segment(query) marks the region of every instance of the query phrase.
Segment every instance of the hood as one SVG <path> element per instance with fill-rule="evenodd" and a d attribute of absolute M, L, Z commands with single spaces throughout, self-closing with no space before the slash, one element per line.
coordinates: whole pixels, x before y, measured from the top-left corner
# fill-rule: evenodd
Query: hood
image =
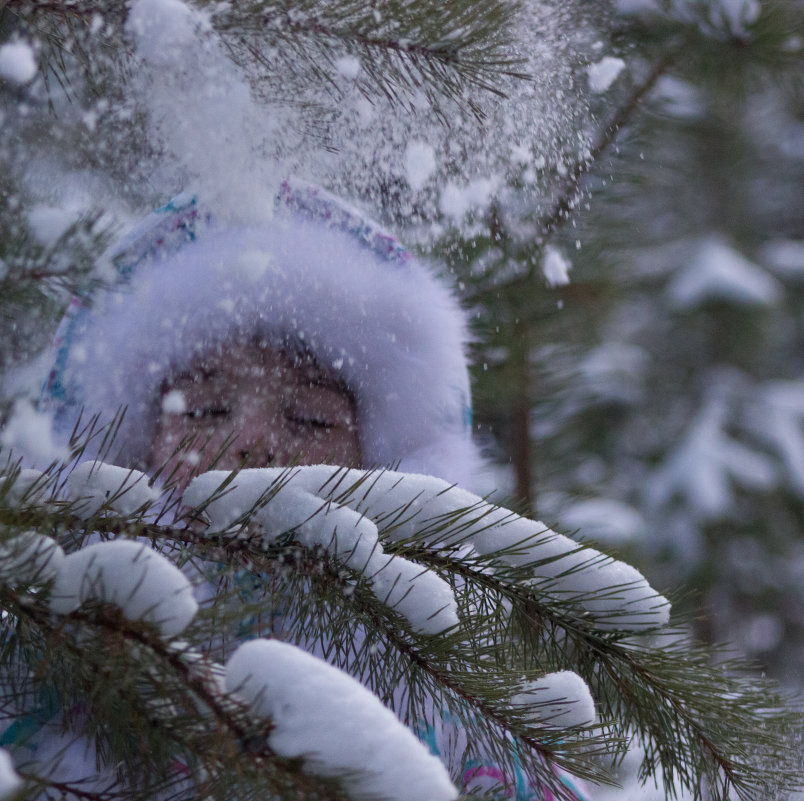
<path fill-rule="evenodd" d="M 402 470 L 425 473 L 468 484 L 480 461 L 472 441 L 469 384 L 464 349 L 467 337 L 465 316 L 449 289 L 382 228 L 337 198 L 308 184 L 283 182 L 273 219 L 256 227 L 219 224 L 197 198 L 181 196 L 149 216 L 107 254 L 120 278 L 113 290 L 74 299 L 55 339 L 53 368 L 43 392 L 42 405 L 54 410 L 57 430 L 66 438 L 81 412 L 109 419 L 122 407 L 128 409 L 118 435 L 119 463 L 140 467 L 158 404 L 161 382 L 167 371 L 187 365 L 199 354 L 234 337 L 258 336 L 279 341 L 290 337 L 303 344 L 334 377 L 343 381 L 355 396 L 364 467 L 393 465 Z"/>

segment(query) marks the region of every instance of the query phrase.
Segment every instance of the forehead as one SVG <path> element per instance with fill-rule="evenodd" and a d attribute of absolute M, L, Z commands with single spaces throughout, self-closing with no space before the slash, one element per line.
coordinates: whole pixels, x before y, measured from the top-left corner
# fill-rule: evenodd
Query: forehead
<path fill-rule="evenodd" d="M 197 355 L 187 367 L 171 371 L 166 378 L 167 385 L 185 384 L 202 385 L 213 380 L 217 383 L 233 380 L 253 379 L 279 386 L 311 386 L 334 390 L 351 397 L 351 393 L 346 385 L 339 381 L 322 368 L 312 354 L 301 349 L 262 340 L 253 339 L 220 343 Z"/>

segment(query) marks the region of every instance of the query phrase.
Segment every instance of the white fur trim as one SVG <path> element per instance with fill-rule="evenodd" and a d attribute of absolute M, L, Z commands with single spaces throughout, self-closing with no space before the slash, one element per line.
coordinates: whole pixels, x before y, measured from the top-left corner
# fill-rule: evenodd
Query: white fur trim
<path fill-rule="evenodd" d="M 414 469 L 463 483 L 480 463 L 465 422 L 470 400 L 464 349 L 466 334 L 464 316 L 448 289 L 418 262 L 384 261 L 349 235 L 317 223 L 280 215 L 259 229 L 242 228 L 206 229 L 200 237 L 169 256 L 140 264 L 123 292 L 109 292 L 97 299 L 84 334 L 71 348 L 65 372 L 66 382 L 78 390 L 87 412 L 101 411 L 107 418 L 123 405 L 129 406 L 121 437 L 124 458 L 133 466 L 144 457 L 135 444 L 145 441 L 162 377 L 172 367 L 186 365 L 196 354 L 237 335 L 292 336 L 304 341 L 323 367 L 342 379 L 355 395 L 365 466 L 398 464 L 401 469 Z"/>

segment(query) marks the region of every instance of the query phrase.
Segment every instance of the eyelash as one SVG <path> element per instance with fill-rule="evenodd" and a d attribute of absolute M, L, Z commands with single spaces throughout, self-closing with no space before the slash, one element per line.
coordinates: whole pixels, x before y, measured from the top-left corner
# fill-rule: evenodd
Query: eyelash
<path fill-rule="evenodd" d="M 208 417 L 220 417 L 227 416 L 232 412 L 229 406 L 225 407 L 210 407 L 191 410 L 184 413 L 185 417 L 192 419 Z"/>
<path fill-rule="evenodd" d="M 335 427 L 335 424 L 316 418 L 299 417 L 294 415 L 286 415 L 286 419 L 290 422 L 296 425 L 329 430 Z"/>
<path fill-rule="evenodd" d="M 318 418 L 298 416 L 291 414 L 286 414 L 285 419 L 297 426 L 328 430 L 335 428 L 335 424 Z M 231 408 L 227 406 L 225 407 L 209 407 L 191 410 L 184 413 L 185 417 L 191 419 L 211 418 L 229 416 L 231 412 Z"/>

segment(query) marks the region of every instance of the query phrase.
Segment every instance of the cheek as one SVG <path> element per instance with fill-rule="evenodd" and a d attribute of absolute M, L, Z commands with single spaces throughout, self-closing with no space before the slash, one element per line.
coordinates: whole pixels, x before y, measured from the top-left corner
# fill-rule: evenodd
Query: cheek
<path fill-rule="evenodd" d="M 177 465 L 186 464 L 191 468 L 203 461 L 209 463 L 220 449 L 226 438 L 226 432 L 219 432 L 213 427 L 198 426 L 180 415 L 162 415 L 155 427 L 151 442 L 148 463 L 149 469 L 154 470 L 166 465 L 171 469 Z"/>
<path fill-rule="evenodd" d="M 181 440 L 183 435 L 174 415 L 169 418 L 163 416 L 158 420 L 153 432 L 150 444 L 149 465 L 152 469 L 161 466 L 171 455 Z"/>
<path fill-rule="evenodd" d="M 259 411 L 242 418 L 233 420 L 233 429 L 238 436 L 238 440 L 245 444 L 252 443 L 263 443 L 275 446 L 281 446 L 288 437 L 281 420 L 277 416 Z"/>
<path fill-rule="evenodd" d="M 341 427 L 327 430 L 315 429 L 296 439 L 296 447 L 294 453 L 289 454 L 290 459 L 297 458 L 301 464 L 315 464 L 325 462 L 355 467 L 361 464 L 361 453 L 356 430 Z"/>

